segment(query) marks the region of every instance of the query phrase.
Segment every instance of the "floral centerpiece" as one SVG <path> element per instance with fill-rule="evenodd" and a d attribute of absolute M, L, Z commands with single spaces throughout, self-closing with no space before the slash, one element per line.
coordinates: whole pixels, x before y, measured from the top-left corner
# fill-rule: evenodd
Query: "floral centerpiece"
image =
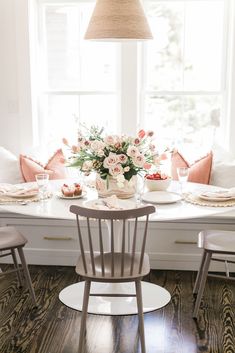
<path fill-rule="evenodd" d="M 148 131 L 140 130 L 135 137 L 126 136 L 108 135 L 104 136 L 104 130 L 93 126 L 84 133 L 80 130 L 78 133 L 78 141 L 77 145 L 69 146 L 68 141 L 63 139 L 64 144 L 70 148 L 71 154 L 69 158 L 69 166 L 78 168 L 87 175 L 92 171 L 97 172 L 96 186 L 100 196 L 105 196 L 115 194 L 119 197 L 131 197 L 135 192 L 135 176 L 140 172 L 149 170 L 155 164 L 159 164 L 159 155 L 153 142 L 153 131 Z"/>

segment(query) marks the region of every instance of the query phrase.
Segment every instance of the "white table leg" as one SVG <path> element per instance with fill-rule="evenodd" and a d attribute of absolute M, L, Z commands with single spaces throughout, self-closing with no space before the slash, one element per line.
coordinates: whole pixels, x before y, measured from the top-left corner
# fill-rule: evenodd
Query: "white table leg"
<path fill-rule="evenodd" d="M 104 315 L 122 315 L 137 314 L 137 310 L 136 297 L 97 297 L 89 296 L 88 314 L 89 313 Z M 149 312 L 164 307 L 169 302 L 171 297 L 169 292 L 160 286 L 150 283 L 142 281 L 143 307 L 145 312 Z M 71 308 L 81 311 L 82 309 L 83 294 L 84 288 L 84 282 L 78 282 L 80 283 L 73 284 L 65 288 L 60 292 L 59 297 L 62 303 Z M 135 293 L 135 289 L 134 282 L 128 283 L 114 283 L 116 284 L 93 282 L 91 285 L 91 293 L 129 293 L 127 294 Z"/>

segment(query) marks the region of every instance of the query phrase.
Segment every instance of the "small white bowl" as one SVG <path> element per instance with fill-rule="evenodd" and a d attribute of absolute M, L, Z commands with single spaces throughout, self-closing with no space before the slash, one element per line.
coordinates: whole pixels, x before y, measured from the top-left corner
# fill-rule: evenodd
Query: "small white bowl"
<path fill-rule="evenodd" d="M 170 185 L 171 181 L 171 178 L 169 178 L 161 180 L 155 180 L 147 179 L 146 177 L 145 182 L 146 186 L 149 191 L 163 191 L 167 189 Z"/>

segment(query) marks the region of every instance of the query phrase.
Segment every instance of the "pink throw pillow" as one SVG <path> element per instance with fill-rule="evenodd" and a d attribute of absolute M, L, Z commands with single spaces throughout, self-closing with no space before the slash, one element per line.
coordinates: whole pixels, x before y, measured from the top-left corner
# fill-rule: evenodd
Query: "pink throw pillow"
<path fill-rule="evenodd" d="M 195 161 L 193 164 L 189 165 L 188 163 L 182 156 L 178 151 L 177 151 L 173 153 L 172 158 L 172 179 L 174 180 L 178 180 L 177 169 L 179 167 L 186 167 L 190 168 L 188 181 L 192 182 L 205 184 L 209 184 L 210 180 L 212 164 L 213 155 L 212 152 L 211 152 L 199 160 Z"/>
<path fill-rule="evenodd" d="M 64 164 L 64 157 L 63 153 L 61 149 L 58 149 L 54 154 L 49 160 L 45 167 L 39 162 L 38 162 L 31 158 L 23 155 L 20 155 L 20 164 L 22 175 L 24 179 L 25 182 L 30 182 L 35 181 L 35 176 L 36 174 L 45 173 L 49 174 L 49 179 L 51 180 L 58 179 L 62 179 L 66 178 L 66 174 Z"/>

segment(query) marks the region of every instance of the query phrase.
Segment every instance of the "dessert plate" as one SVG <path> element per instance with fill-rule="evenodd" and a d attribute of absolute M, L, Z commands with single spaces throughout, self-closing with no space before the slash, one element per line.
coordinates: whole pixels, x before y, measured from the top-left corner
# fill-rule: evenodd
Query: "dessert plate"
<path fill-rule="evenodd" d="M 180 195 L 172 192 L 162 191 L 155 191 L 151 192 L 148 192 L 142 195 L 142 200 L 146 202 L 154 203 L 159 204 L 169 204 L 177 202 L 181 200 L 182 198 Z"/>
<path fill-rule="evenodd" d="M 85 195 L 86 197 L 87 192 L 85 191 L 83 191 L 81 195 L 67 196 L 66 196 L 61 192 L 60 191 L 56 193 L 56 196 L 62 199 L 71 199 L 69 200 L 74 199 L 79 199 L 84 197 Z"/>

